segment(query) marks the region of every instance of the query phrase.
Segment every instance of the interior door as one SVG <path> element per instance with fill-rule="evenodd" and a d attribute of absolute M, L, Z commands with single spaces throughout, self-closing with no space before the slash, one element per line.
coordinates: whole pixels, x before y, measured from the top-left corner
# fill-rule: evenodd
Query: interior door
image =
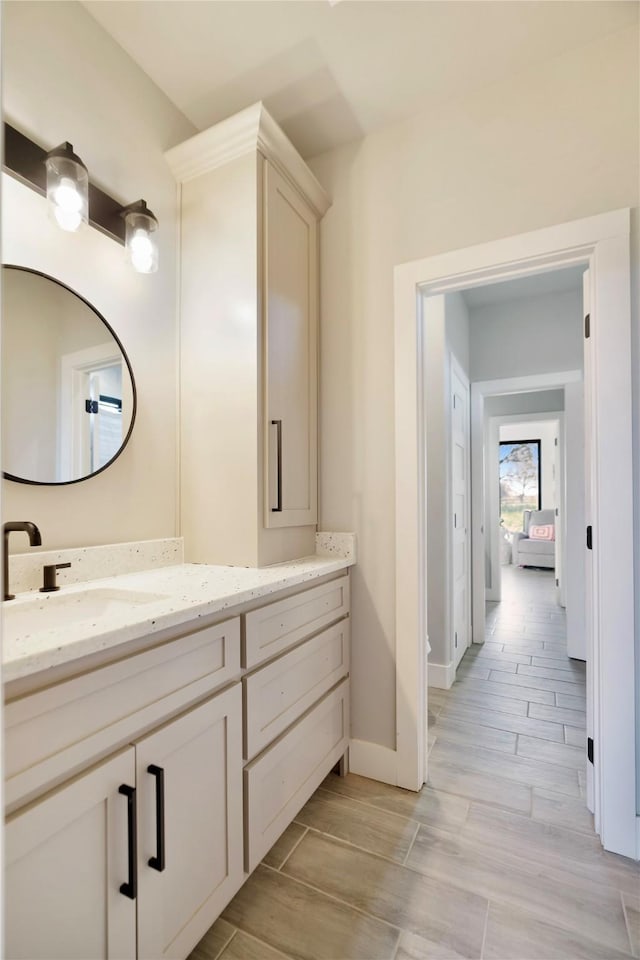
<path fill-rule="evenodd" d="M 587 544 L 585 535 L 585 627 L 587 658 L 586 662 L 587 722 L 587 737 L 593 740 L 594 734 L 595 699 L 597 695 L 594 672 L 593 609 L 593 555 Z M 592 363 L 592 338 L 584 335 L 584 393 L 585 479 L 585 520 L 589 530 L 592 523 L 592 481 L 593 459 L 591 427 L 593 420 Z M 596 796 L 593 764 L 587 760 L 586 770 L 587 776 L 587 807 L 594 814 L 596 829 L 599 829 L 599 811 L 596 811 Z M 590 271 L 586 270 L 583 276 L 583 309 L 585 320 L 585 334 L 591 325 L 591 316 Z"/>
<path fill-rule="evenodd" d="M 469 441 L 470 428 L 469 415 L 469 383 L 452 354 L 451 359 L 451 461 L 450 465 L 452 542 L 452 638 L 453 660 L 456 668 L 470 643 L 470 553 L 469 516 L 470 506 Z"/>

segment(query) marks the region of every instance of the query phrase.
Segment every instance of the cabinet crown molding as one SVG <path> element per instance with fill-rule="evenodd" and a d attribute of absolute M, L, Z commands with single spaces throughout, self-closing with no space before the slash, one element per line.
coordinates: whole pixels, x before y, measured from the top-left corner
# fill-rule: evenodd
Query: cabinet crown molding
<path fill-rule="evenodd" d="M 330 198 L 293 145 L 263 105 L 260 101 L 167 151 L 164 156 L 178 182 L 184 183 L 230 162 L 253 151 L 259 151 L 275 165 L 302 192 L 317 214 L 322 217 L 331 205 Z"/>

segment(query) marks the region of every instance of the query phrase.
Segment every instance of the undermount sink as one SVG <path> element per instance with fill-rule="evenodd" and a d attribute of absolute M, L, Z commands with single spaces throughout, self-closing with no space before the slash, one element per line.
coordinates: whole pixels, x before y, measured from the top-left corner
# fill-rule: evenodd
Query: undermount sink
<path fill-rule="evenodd" d="M 168 599 L 167 595 L 141 591 L 133 591 L 108 588 L 94 588 L 66 594 L 60 593 L 46 595 L 38 594 L 32 597 L 5 602 L 2 607 L 3 629 L 5 636 L 14 637 L 27 635 L 85 621 L 91 621 L 125 613 L 135 607 Z"/>

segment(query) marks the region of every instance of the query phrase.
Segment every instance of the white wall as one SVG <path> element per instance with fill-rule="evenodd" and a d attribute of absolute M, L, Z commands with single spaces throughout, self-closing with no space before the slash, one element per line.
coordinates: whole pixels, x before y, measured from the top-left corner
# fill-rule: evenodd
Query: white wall
<path fill-rule="evenodd" d="M 136 275 L 125 261 L 123 247 L 90 228 L 78 234 L 64 234 L 49 221 L 44 200 L 31 190 L 3 175 L 3 261 L 34 267 L 58 278 L 92 302 L 116 330 L 131 360 L 138 391 L 138 416 L 130 444 L 120 458 L 102 474 L 83 483 L 62 487 L 36 487 L 3 481 L 3 518 L 31 519 L 41 528 L 44 549 L 176 535 L 177 494 L 176 343 L 176 260 L 177 254 L 176 187 L 162 152 L 194 133 L 193 127 L 78 3 L 8 2 L 3 4 L 3 101 L 6 120 L 47 148 L 68 139 L 89 168 L 91 178 L 124 204 L 144 197 L 159 219 L 160 271 L 151 276 Z M 22 538 L 14 537 L 12 549 L 25 550 Z"/>
<path fill-rule="evenodd" d="M 533 392 L 494 396 L 485 398 L 485 416 L 491 416 L 544 413 L 564 410 L 565 397 L 563 388 L 555 390 L 544 390 Z"/>
<path fill-rule="evenodd" d="M 558 504 L 556 496 L 556 482 L 554 470 L 555 456 L 554 442 L 558 435 L 557 421 L 551 421 L 547 420 L 509 424 L 502 424 L 499 429 L 499 441 L 503 442 L 540 439 L 541 509 L 555 509 Z"/>
<path fill-rule="evenodd" d="M 334 200 L 322 223 L 321 416 L 321 527 L 357 531 L 360 559 L 353 578 L 353 736 L 395 748 L 394 492 L 393 269 L 399 263 L 626 206 L 639 205 L 638 155 L 638 24 L 547 61 L 544 70 L 523 66 L 518 74 L 349 145 L 312 159 L 312 168 Z"/>
<path fill-rule="evenodd" d="M 471 375 L 474 381 L 524 376 L 541 372 L 556 372 L 582 368 L 583 345 L 582 292 L 576 290 L 528 297 L 476 307 L 470 310 Z"/>

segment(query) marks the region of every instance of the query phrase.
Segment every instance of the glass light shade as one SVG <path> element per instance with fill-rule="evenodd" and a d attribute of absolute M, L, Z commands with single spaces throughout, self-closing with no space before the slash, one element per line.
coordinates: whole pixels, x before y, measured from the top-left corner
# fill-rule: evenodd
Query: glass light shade
<path fill-rule="evenodd" d="M 158 221 L 142 200 L 125 213 L 125 223 L 126 227 L 125 244 L 131 264 L 138 273 L 152 273 L 158 270 L 158 248 L 157 239 Z"/>
<path fill-rule="evenodd" d="M 64 230 L 74 232 L 88 222 L 88 193 L 89 181 L 87 169 L 74 152 L 70 144 L 65 143 L 48 154 L 46 161 L 46 185 L 49 210 L 56 223 Z"/>

